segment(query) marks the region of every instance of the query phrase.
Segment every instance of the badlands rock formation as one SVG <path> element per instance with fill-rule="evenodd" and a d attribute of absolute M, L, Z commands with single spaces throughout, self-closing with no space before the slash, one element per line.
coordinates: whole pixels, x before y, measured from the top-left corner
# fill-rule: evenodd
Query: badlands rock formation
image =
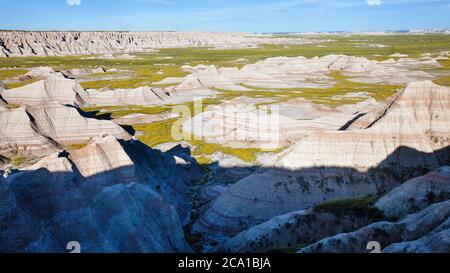
<path fill-rule="evenodd" d="M 278 108 L 256 109 L 254 105 L 269 103 L 262 99 L 256 103 L 244 98 L 237 98 L 233 100 L 211 108 L 184 123 L 183 129 L 186 133 L 202 137 L 208 141 L 236 148 L 251 147 L 279 148 L 284 147 L 304 137 L 306 133 L 312 131 L 335 130 L 346 128 L 354 121 L 375 108 L 379 104 L 371 98 L 369 94 L 361 92 L 355 92 L 344 95 L 336 96 L 330 99 L 340 100 L 349 97 L 363 97 L 368 99 L 359 105 L 341 106 L 337 110 L 325 109 L 301 99 L 292 99 L 286 102 L 280 103 Z M 218 69 L 214 66 L 208 66 L 200 65 L 196 67 L 183 66 L 183 70 L 193 73 L 188 76 L 178 85 L 173 89 L 179 91 L 204 88 L 216 88 L 227 90 L 241 91 L 244 96 L 246 91 L 250 91 L 249 87 L 269 92 L 275 92 L 281 88 L 320 88 L 331 87 L 336 84 L 335 79 L 330 76 L 330 72 L 337 71 L 347 76 L 351 76 L 351 81 L 363 83 L 378 83 L 405 84 L 418 79 L 427 79 L 432 76 L 426 72 L 409 70 L 409 66 L 395 62 L 382 62 L 372 61 L 365 58 L 340 55 L 329 55 L 324 57 L 308 59 L 303 57 L 288 58 L 284 57 L 272 58 L 252 64 L 247 65 L 240 69 L 236 68 L 222 68 Z M 276 144 L 264 142 L 277 142 Z"/>
<path fill-rule="evenodd" d="M 435 203 L 443 202 L 450 199 L 450 174 L 447 167 L 443 167 L 424 176 L 412 179 L 397 187 L 377 201 L 375 205 L 367 205 L 356 210 L 349 205 L 339 207 L 336 204 L 334 209 L 329 204 L 327 209 L 316 207 L 312 209 L 293 212 L 272 218 L 268 221 L 244 231 L 229 239 L 214 249 L 215 251 L 236 252 L 266 252 L 280 250 L 293 250 L 300 245 L 311 245 L 327 237 L 356 230 L 384 218 L 393 219 L 391 218 L 402 219 L 409 215 L 424 209 Z M 356 252 L 368 252 L 361 241 L 361 248 Z M 423 242 L 427 247 L 436 243 Z M 365 245 L 374 238 L 366 239 Z M 348 248 L 353 240 L 349 239 Z M 411 251 L 405 247 L 404 252 Z M 409 245 L 411 243 L 401 243 Z M 435 237 L 440 235 L 432 235 Z"/>
<path fill-rule="evenodd" d="M 79 76 L 94 74 L 98 74 L 105 73 L 106 71 L 106 70 L 100 67 L 98 68 L 93 68 L 95 69 L 90 68 L 72 69 L 66 70 L 61 72 L 65 77 L 70 78 L 75 78 Z"/>
<path fill-rule="evenodd" d="M 0 96 L 0 108 L 5 108 L 3 107 L 7 106 L 7 102 Z M 0 91 L 1 93 L 1 89 Z"/>
<path fill-rule="evenodd" d="M 352 216 L 343 215 L 337 215 L 330 213 L 318 213 L 311 210 L 305 211 L 297 211 L 275 217 L 268 221 L 242 232 L 226 241 L 213 250 L 215 251 L 237 253 L 264 253 L 272 251 L 288 251 L 296 246 L 300 245 L 311 244 L 323 238 L 343 232 L 353 230 L 369 223 L 369 219 L 365 218 L 356 218 Z"/>
<path fill-rule="evenodd" d="M 293 146 L 279 162 L 280 167 L 291 169 L 298 169 L 319 166 L 330 166 L 356 168 L 362 170 L 367 170 L 374 167 L 395 167 L 397 172 L 405 172 L 405 168 L 413 169 L 419 167 L 431 169 L 436 169 L 441 162 L 449 161 L 448 148 L 450 141 L 449 135 L 450 127 L 450 88 L 436 85 L 429 81 L 411 84 L 386 105 L 376 114 L 376 118 L 370 123 L 366 129 L 336 132 L 319 132 L 310 134 Z"/>
<path fill-rule="evenodd" d="M 183 189 L 191 182 L 194 161 L 185 154 L 177 154 L 177 156 L 186 158 L 184 165 L 176 164 L 173 154 L 162 154 L 147 147 L 148 153 L 135 141 L 119 143 L 113 136 L 94 138 L 88 146 L 78 151 L 57 153 L 49 156 L 27 169 L 8 177 L 7 181 L 0 183 L 0 219 L 2 223 L 0 230 L 0 252 L 65 252 L 66 244 L 71 241 L 79 241 L 83 252 L 178 252 L 189 251 L 189 247 L 184 239 L 182 228 L 182 223 L 189 208 Z M 133 157 L 138 153 L 147 160 Z"/>
<path fill-rule="evenodd" d="M 3 82 L 0 82 L 0 108 L 5 108 L 3 107 L 7 106 L 7 102 L 5 101 L 1 95 L 2 94 L 4 90 L 4 86 Z"/>
<path fill-rule="evenodd" d="M 213 237 L 230 236 L 278 215 L 307 208 L 313 205 L 329 200 L 362 196 L 369 194 L 381 194 L 387 192 L 395 186 L 397 182 L 419 175 L 427 170 L 433 170 L 449 162 L 450 133 L 450 95 L 449 88 L 438 86 L 429 81 L 411 84 L 384 108 L 367 129 L 344 131 L 322 131 L 309 133 L 281 155 L 277 163 L 278 168 L 248 176 L 230 187 L 227 191 L 214 201 L 201 216 L 193 228 L 197 231 Z"/>
<path fill-rule="evenodd" d="M 21 87 L 13 89 L 5 90 L 0 94 L 4 100 L 11 104 L 22 105 L 38 105 L 47 104 L 51 102 L 57 102 L 61 104 L 84 105 L 85 103 L 82 97 L 86 97 L 87 96 L 84 90 L 74 80 L 64 79 L 46 79 L 48 80 L 43 80 Z"/>
<path fill-rule="evenodd" d="M 427 175 L 415 178 L 408 181 L 393 190 L 379 200 L 375 205 L 379 209 L 383 212 L 386 217 L 399 219 L 418 210 L 424 209 L 433 203 L 450 199 L 450 167 L 446 166 L 427 174 Z"/>
<path fill-rule="evenodd" d="M 138 105 L 160 105 L 165 103 L 169 99 L 169 94 L 159 88 L 151 88 L 146 86 L 133 89 L 120 89 L 99 91 L 94 89 L 89 89 L 84 92 L 85 96 L 83 98 L 87 105 L 92 106 L 97 106 Z"/>
<path fill-rule="evenodd" d="M 74 69 L 58 72 L 49 67 L 30 68 L 28 73 L 7 81 L 39 80 L 33 84 L 0 92 L 0 252 L 65 252 L 67 242 L 80 241 L 83 252 L 182 252 L 191 250 L 184 238 L 183 226 L 191 233 L 201 233 L 204 242 L 220 243 L 215 247 L 205 244 L 205 251 L 256 252 L 299 250 L 306 252 L 366 252 L 367 239 L 381 241 L 385 252 L 449 252 L 449 168 L 450 154 L 450 88 L 435 85 L 431 81 L 414 82 L 433 78 L 431 74 L 415 69 L 424 66 L 436 68 L 441 65 L 427 54 L 414 60 L 397 54 L 383 62 L 341 55 L 331 55 L 319 58 L 287 57 L 272 58 L 239 68 L 220 68 L 202 65 L 181 67 L 191 74 L 183 78 L 167 78 L 158 84 L 174 84 L 171 88 L 152 88 L 85 90 L 77 82 L 84 75 L 107 72 L 102 68 Z M 208 46 L 212 49 L 255 47 L 262 43 L 305 43 L 311 41 L 231 33 L 186 33 L 0 32 L 0 57 L 99 54 L 105 59 L 133 59 L 131 52 L 155 52 L 158 48 Z M 131 136 L 120 125 L 145 124 L 179 116 L 168 112 L 153 115 L 132 114 L 112 120 L 99 120 L 83 112 L 80 107 L 172 105 L 192 101 L 196 97 L 227 96 L 229 90 L 239 92 L 240 97 L 224 100 L 183 123 L 183 130 L 208 142 L 234 148 L 266 148 L 274 153 L 256 154 L 259 166 L 218 150 L 203 157 L 214 161 L 206 175 L 189 153 L 196 148 L 186 141 L 163 143 L 152 149 Z M 286 97 L 284 88 L 291 88 L 290 92 L 322 91 L 341 83 L 341 75 L 350 77 L 345 80 L 370 84 L 410 85 L 383 105 L 373 99 L 369 91 L 350 90 L 327 98 L 336 101 L 357 98 L 359 103 L 332 108 L 303 99 Z M 316 209 L 325 202 L 374 195 L 381 198 L 364 215 L 340 214 Z M 254 91 L 276 93 L 252 98 Z M 289 147 L 280 153 L 276 149 Z"/>
<path fill-rule="evenodd" d="M 85 143 L 95 136 L 101 134 L 109 134 L 120 139 L 130 139 L 131 136 L 123 129 L 111 121 L 86 118 L 80 115 L 80 110 L 74 107 L 65 106 L 57 103 L 50 103 L 46 105 L 26 107 L 26 111 L 33 119 L 34 125 L 36 129 L 41 135 L 54 140 L 60 144 L 65 145 Z"/>
<path fill-rule="evenodd" d="M 55 152 L 56 143 L 37 132 L 33 123 L 26 111 L 24 107 L 14 109 L 0 108 L 0 157 L 9 158 L 22 154 L 31 154 L 37 156 L 42 156 L 47 154 L 50 152 Z"/>
<path fill-rule="evenodd" d="M 206 87 L 213 87 L 230 90 L 241 91 L 250 90 L 242 85 L 243 84 L 257 88 L 273 89 L 292 88 L 324 88 L 333 86 L 335 84 L 328 74 L 333 71 L 341 71 L 344 75 L 354 77 L 351 81 L 366 83 L 379 83 L 402 84 L 408 83 L 419 80 L 424 80 L 432 78 L 430 74 L 422 71 L 409 69 L 409 65 L 402 64 L 396 61 L 390 62 L 380 62 L 367 59 L 363 57 L 357 57 L 342 55 L 328 55 L 320 58 L 318 57 L 308 59 L 304 57 L 281 57 L 271 58 L 252 64 L 246 65 L 240 69 L 236 68 L 217 68 L 213 66 L 200 65 L 196 67 L 184 66 L 185 71 L 191 72 L 177 88 L 184 89 Z M 420 66 L 420 61 L 415 62 Z M 436 62 L 435 66 L 441 66 Z"/>
<path fill-rule="evenodd" d="M 114 123 L 122 125 L 148 124 L 151 123 L 179 117 L 178 113 L 164 112 L 162 113 L 149 115 L 151 114 L 143 114 L 139 113 L 135 114 L 130 114 L 122 117 L 116 118 L 113 121 Z"/>
<path fill-rule="evenodd" d="M 415 214 L 408 215 L 405 219 L 397 222 L 379 222 L 372 224 L 350 233 L 342 233 L 332 237 L 324 239 L 307 247 L 300 250 L 303 253 L 325 253 L 329 252 L 342 253 L 358 253 L 369 252 L 366 248 L 368 242 L 372 241 L 376 241 L 380 243 L 384 252 L 420 252 L 425 253 L 429 252 L 448 253 L 450 250 L 450 241 L 448 236 L 450 228 L 450 200 L 435 204 Z"/>
<path fill-rule="evenodd" d="M 345 130 L 356 120 L 380 105 L 372 98 L 356 104 L 340 106 L 335 109 L 321 105 L 314 104 L 304 99 L 299 98 L 291 99 L 285 102 L 275 103 L 272 99 L 240 97 L 224 101 L 220 104 L 206 107 L 203 112 L 185 121 L 182 128 L 184 132 L 192 136 L 201 137 L 208 142 L 236 148 L 255 148 L 271 150 L 286 147 L 313 131 L 336 130 Z M 258 157 L 258 162 L 266 164 L 274 161 L 269 158 Z M 223 164 L 225 159 L 221 158 L 218 163 Z M 267 103 L 269 105 L 258 105 Z M 273 166 L 273 162 L 268 165 Z"/>
<path fill-rule="evenodd" d="M 385 192 L 397 185 L 396 180 L 387 174 L 376 173 L 370 174 L 361 173 L 351 169 L 328 167 L 330 168 L 310 168 L 294 172 L 281 169 L 271 169 L 267 171 L 258 172 L 246 177 L 229 187 L 227 191 L 205 208 L 205 210 L 194 225 L 194 231 L 201 233 L 206 237 L 220 241 L 225 237 L 233 236 L 244 230 L 264 222 L 278 215 L 282 215 L 289 212 L 301 210 L 331 200 L 353 197 L 358 197 Z"/>
<path fill-rule="evenodd" d="M 350 109 L 335 110 L 324 106 L 319 106 L 302 99 L 294 99 L 273 106 L 269 105 L 258 106 L 259 103 L 266 103 L 271 101 L 264 99 L 252 99 L 243 96 L 206 108 L 205 111 L 184 122 L 182 130 L 192 136 L 201 137 L 206 141 L 236 148 L 250 148 L 277 149 L 286 147 L 313 131 L 336 131 L 342 129 L 350 122 L 365 114 L 378 104 L 372 100 L 364 102 L 364 109 L 356 105 Z"/>
<path fill-rule="evenodd" d="M 261 44 L 299 44 L 310 43 L 310 40 L 295 38 L 279 38 L 267 37 L 260 35 L 252 35 L 245 33 L 173 32 L 34 32 L 12 31 L 2 31 L 0 34 L 0 57 L 35 56 L 51 56 L 105 54 L 120 53 L 143 52 L 153 52 L 155 48 L 184 47 L 212 47 L 220 49 L 235 48 L 255 47 Z"/>
<path fill-rule="evenodd" d="M 65 106 L 55 102 L 52 102 L 45 105 L 35 106 L 27 106 L 14 109 L 0 109 L 0 155 L 7 158 L 11 158 L 17 156 L 38 156 L 47 155 L 55 151 L 55 149 L 66 145 L 86 143 L 92 138 L 100 134 L 108 133 L 120 139 L 130 139 L 131 136 L 123 129 L 111 121 L 99 120 L 83 117 L 80 113 L 81 111 L 72 106 Z"/>
<path fill-rule="evenodd" d="M 169 98 L 169 94 L 158 88 L 151 88 L 147 86 L 131 89 L 100 90 L 91 89 L 85 90 L 75 80 L 60 78 L 49 78 L 19 88 L 4 90 L 0 94 L 7 103 L 19 105 L 38 105 L 47 104 L 53 102 L 57 102 L 61 104 L 68 104 L 78 106 L 110 106 L 125 105 L 160 105 L 166 102 Z"/>

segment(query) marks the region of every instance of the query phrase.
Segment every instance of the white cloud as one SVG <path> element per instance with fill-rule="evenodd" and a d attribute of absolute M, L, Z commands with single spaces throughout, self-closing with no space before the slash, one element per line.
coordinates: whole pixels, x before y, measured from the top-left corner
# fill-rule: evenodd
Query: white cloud
<path fill-rule="evenodd" d="M 66 0 L 67 4 L 70 6 L 80 6 L 81 4 L 81 0 Z"/>
<path fill-rule="evenodd" d="M 381 0 L 365 0 L 367 1 L 367 5 L 372 6 L 379 6 L 383 3 L 382 2 Z"/>

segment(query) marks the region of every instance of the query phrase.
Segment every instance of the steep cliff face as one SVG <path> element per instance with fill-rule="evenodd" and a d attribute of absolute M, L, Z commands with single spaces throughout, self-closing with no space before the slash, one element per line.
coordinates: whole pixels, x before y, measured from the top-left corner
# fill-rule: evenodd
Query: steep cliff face
<path fill-rule="evenodd" d="M 173 154 L 162 154 L 148 148 L 149 161 L 145 162 L 135 159 L 130 151 L 136 148 L 134 142 L 125 142 L 121 143 L 111 136 L 94 138 L 88 146 L 78 151 L 58 153 L 48 156 L 32 166 L 8 177 L 7 181 L 2 180 L 0 184 L 0 218 L 2 222 L 0 229 L 0 252 L 64 252 L 68 241 L 79 241 L 83 252 L 178 252 L 189 251 L 189 247 L 184 239 L 182 226 L 189 216 L 190 204 L 186 195 L 186 188 L 195 178 L 195 162 L 186 155 L 175 153 L 186 158 L 186 165 L 174 163 Z M 163 176 L 164 168 L 170 169 L 172 176 L 170 180 Z M 139 173 L 144 168 L 148 170 L 146 174 Z"/>
<path fill-rule="evenodd" d="M 374 116 L 374 120 L 368 123 L 367 129 L 338 132 L 322 132 L 312 133 L 292 147 L 289 153 L 279 161 L 279 167 L 294 169 L 316 166 L 326 166 L 349 167 L 365 170 L 378 165 L 384 160 L 385 167 L 394 166 L 405 168 L 425 167 L 431 169 L 437 168 L 440 162 L 448 161 L 448 153 L 445 152 L 450 144 L 450 88 L 436 85 L 429 81 L 411 84 L 393 100 Z M 419 151 L 424 155 L 417 158 L 417 153 L 407 152 L 407 149 Z M 400 147 L 405 147 L 405 151 L 395 154 Z"/>

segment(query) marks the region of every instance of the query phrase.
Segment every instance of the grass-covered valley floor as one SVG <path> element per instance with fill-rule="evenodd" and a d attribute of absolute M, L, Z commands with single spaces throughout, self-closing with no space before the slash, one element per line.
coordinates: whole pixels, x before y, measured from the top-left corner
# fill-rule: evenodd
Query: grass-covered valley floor
<path fill-rule="evenodd" d="M 116 58 L 108 59 L 98 56 L 31 57 L 0 58 L 0 78 L 6 89 L 16 88 L 39 80 L 26 78 L 20 81 L 16 79 L 26 74 L 28 68 L 44 66 L 51 67 L 57 71 L 82 68 L 92 68 L 115 69 L 111 72 L 79 76 L 78 80 L 83 88 L 102 89 L 122 89 L 146 86 L 168 88 L 177 84 L 158 84 L 158 82 L 167 78 L 181 78 L 190 74 L 182 70 L 183 65 L 195 66 L 200 64 L 221 67 L 240 67 L 272 57 L 284 56 L 288 57 L 303 56 L 308 58 L 325 56 L 331 54 L 341 54 L 365 57 L 371 60 L 383 61 L 391 58 L 400 59 L 391 54 L 403 54 L 409 58 L 420 58 L 425 53 L 435 57 L 441 52 L 449 50 L 450 35 L 378 35 L 374 36 L 362 35 L 317 35 L 313 37 L 322 42 L 318 43 L 299 45 L 262 45 L 258 48 L 219 50 L 208 48 L 174 48 L 160 49 L 156 52 L 131 54 L 133 58 L 121 59 L 121 54 L 115 54 Z M 351 81 L 351 77 L 346 76 L 339 72 L 333 72 L 328 75 L 335 84 L 328 88 L 306 88 L 268 89 L 246 85 L 250 90 L 245 92 L 245 96 L 253 98 L 270 98 L 272 103 L 284 102 L 294 98 L 303 98 L 312 102 L 332 107 L 356 103 L 364 100 L 364 98 L 352 97 L 333 99 L 336 95 L 341 96 L 351 92 L 365 92 L 378 101 L 383 101 L 402 89 L 403 85 L 358 83 Z M 234 149 L 217 144 L 213 144 L 200 140 L 188 140 L 195 147 L 193 153 L 201 163 L 211 163 L 205 156 L 220 152 L 234 156 L 247 162 L 254 163 L 259 149 Z M 171 128 L 178 120 L 168 119 L 148 124 L 133 125 L 133 129 L 140 134 L 138 138 L 150 146 L 172 141 Z M 153 107 L 116 105 L 105 107 L 93 107 L 82 109 L 88 112 L 95 112 L 99 118 L 117 118 L 132 114 L 158 114 L 171 111 L 175 105 Z M 431 72 L 436 73 L 435 83 L 450 87 L 450 60 L 441 59 L 441 68 L 431 68 Z M 215 97 L 203 101 L 204 107 L 242 96 L 244 92 L 214 88 L 220 93 Z M 193 103 L 187 103 L 192 113 L 194 113 Z"/>

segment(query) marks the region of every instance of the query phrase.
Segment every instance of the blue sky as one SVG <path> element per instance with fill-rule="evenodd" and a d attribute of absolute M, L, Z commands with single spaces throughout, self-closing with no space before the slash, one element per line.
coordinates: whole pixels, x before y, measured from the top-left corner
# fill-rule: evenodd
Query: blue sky
<path fill-rule="evenodd" d="M 165 30 L 188 31 L 193 30 L 216 31 L 280 32 L 323 31 L 340 30 L 351 31 L 396 30 L 434 28 L 450 28 L 450 0 L 0 0 L 1 13 L 0 22 L 0 29 L 47 30 L 128 30 L 132 31 L 149 30 Z"/>

